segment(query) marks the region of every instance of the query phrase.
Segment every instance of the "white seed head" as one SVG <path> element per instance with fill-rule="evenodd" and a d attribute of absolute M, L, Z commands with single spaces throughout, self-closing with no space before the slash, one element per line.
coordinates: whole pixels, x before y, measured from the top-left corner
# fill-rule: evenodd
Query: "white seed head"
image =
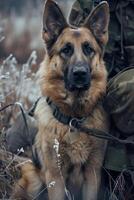
<path fill-rule="evenodd" d="M 50 188 L 54 186 L 56 182 L 54 181 L 53 181 L 49 183 L 48 187 Z"/>

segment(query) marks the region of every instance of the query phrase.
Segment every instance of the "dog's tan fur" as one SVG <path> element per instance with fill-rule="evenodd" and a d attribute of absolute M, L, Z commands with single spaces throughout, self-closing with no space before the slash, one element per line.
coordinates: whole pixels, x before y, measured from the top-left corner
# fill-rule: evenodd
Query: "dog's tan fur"
<path fill-rule="evenodd" d="M 39 71 L 40 77 L 40 82 L 43 96 L 48 96 L 60 109 L 64 114 L 76 117 L 87 117 L 83 124 L 85 127 L 95 128 L 106 131 L 108 127 L 107 117 L 102 106 L 101 100 L 105 94 L 106 88 L 107 75 L 103 59 L 103 50 L 108 38 L 108 27 L 109 15 L 107 3 L 103 3 L 94 10 L 83 26 L 76 29 L 66 25 L 62 31 L 57 37 L 51 48 L 47 46 L 52 38 L 51 31 L 46 31 L 42 34 L 46 44 L 47 53 Z M 83 200 L 96 200 L 100 181 L 100 176 L 106 145 L 106 141 L 88 135 L 74 130 L 70 132 L 69 126 L 60 123 L 53 115 L 51 109 L 44 99 L 41 99 L 36 110 L 36 116 L 39 126 L 39 130 L 37 135 L 35 144 L 41 165 L 41 169 L 37 169 L 30 163 L 24 166 L 22 170 L 22 177 L 14 192 L 14 197 L 20 197 L 20 199 L 31 199 L 37 195 L 42 183 L 48 185 L 51 181 L 55 181 L 55 185 L 52 187 L 48 187 L 48 192 L 49 200 L 63 200 L 65 195 L 65 184 L 73 185 L 77 188 L 82 188 L 82 192 Z M 86 61 L 91 68 L 91 84 L 89 89 L 80 93 L 68 91 L 65 87 L 63 79 L 64 59 L 59 55 L 59 51 L 66 42 L 71 42 L 74 46 L 74 52 L 72 56 L 68 61 L 70 63 L 74 63 L 77 61 Z M 86 41 L 88 41 L 95 53 L 89 57 L 86 57 L 81 50 L 81 44 Z M 51 14 L 48 9 L 57 6 L 52 0 L 46 2 L 44 25 L 46 26 L 46 20 Z M 64 178 L 62 178 L 57 162 L 57 156 L 54 148 L 53 148 L 55 139 L 57 139 L 59 143 L 60 165 L 62 174 Z M 101 21 L 93 22 L 94 15 L 99 17 L 100 12 L 103 18 L 103 23 Z M 50 22 L 49 26 L 51 29 L 51 24 Z"/>

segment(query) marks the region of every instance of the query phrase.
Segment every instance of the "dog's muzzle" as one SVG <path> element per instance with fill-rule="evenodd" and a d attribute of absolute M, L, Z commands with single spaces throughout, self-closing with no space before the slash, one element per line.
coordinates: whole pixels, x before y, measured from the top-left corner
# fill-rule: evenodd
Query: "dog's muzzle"
<path fill-rule="evenodd" d="M 89 66 L 88 64 L 79 62 L 80 63 L 74 64 L 76 65 L 71 65 L 69 66 L 65 76 L 66 77 L 65 80 L 65 85 L 67 89 L 71 91 L 82 90 L 87 90 L 89 88 L 90 84 L 90 73 Z"/>

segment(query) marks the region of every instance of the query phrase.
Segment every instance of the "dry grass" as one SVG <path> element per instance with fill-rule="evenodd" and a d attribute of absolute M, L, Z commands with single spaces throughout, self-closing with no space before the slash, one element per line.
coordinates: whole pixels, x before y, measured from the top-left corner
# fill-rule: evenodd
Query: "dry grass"
<path fill-rule="evenodd" d="M 39 67 L 39 63 L 41 60 L 41 56 L 40 52 L 45 53 L 42 51 L 43 45 L 41 47 L 41 38 L 40 34 L 41 26 L 40 22 L 41 13 L 36 14 L 34 9 L 30 15 L 18 16 L 14 13 L 6 19 L 3 15 L 1 18 L 0 25 L 0 46 L 1 50 L 0 55 L 1 60 L 0 63 L 0 108 L 12 103 L 18 102 L 22 103 L 25 109 L 29 109 L 35 100 L 40 96 L 40 92 L 39 88 L 36 84 L 36 72 Z M 15 107 L 11 107 L 1 112 L 0 113 L 0 199 L 8 199 L 10 195 L 13 186 L 16 181 L 20 175 L 19 164 L 25 161 L 26 159 L 19 156 L 23 152 L 18 151 L 18 155 L 14 155 L 6 151 L 5 144 L 5 134 L 8 129 L 14 122 L 18 112 L 19 112 L 19 109 Z"/>
<path fill-rule="evenodd" d="M 36 63 L 37 56 L 35 51 L 33 51 L 30 56 L 26 63 L 20 66 L 17 62 L 14 56 L 11 55 L 4 60 L 0 67 L 0 108 L 1 108 L 11 103 L 20 102 L 24 105 L 25 109 L 28 109 L 32 104 L 40 95 L 40 91 L 35 82 L 36 82 L 36 76 L 34 71 L 33 70 L 33 66 L 37 64 Z M 19 158 L 20 153 L 23 153 L 19 151 L 17 156 L 10 153 L 6 151 L 5 146 L 5 133 L 15 120 L 16 116 L 19 111 L 17 108 L 13 108 L 11 107 L 1 112 L 0 113 L 0 199 L 5 199 L 9 198 L 9 195 L 12 189 L 12 187 L 18 178 L 20 174 L 18 166 L 19 163 L 24 162 L 25 159 Z"/>

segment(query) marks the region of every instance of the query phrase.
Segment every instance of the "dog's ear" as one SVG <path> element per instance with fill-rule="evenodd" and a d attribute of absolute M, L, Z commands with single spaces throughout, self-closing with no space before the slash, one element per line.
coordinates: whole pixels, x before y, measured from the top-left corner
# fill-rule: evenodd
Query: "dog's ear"
<path fill-rule="evenodd" d="M 60 34 L 65 27 L 67 27 L 67 23 L 66 20 L 63 15 L 61 10 L 57 4 L 57 3 L 52 0 L 47 0 L 45 6 L 45 8 L 43 18 L 43 39 L 45 40 L 47 48 L 51 48 L 51 47 L 53 44 L 57 39 Z"/>
<path fill-rule="evenodd" d="M 105 1 L 104 1 L 101 3 L 94 9 L 86 20 L 84 24 L 84 26 L 90 29 L 94 35 L 96 39 L 102 47 L 105 46 L 108 40 L 108 33 L 109 17 L 110 19 L 109 12 L 109 6 L 107 2 Z"/>

